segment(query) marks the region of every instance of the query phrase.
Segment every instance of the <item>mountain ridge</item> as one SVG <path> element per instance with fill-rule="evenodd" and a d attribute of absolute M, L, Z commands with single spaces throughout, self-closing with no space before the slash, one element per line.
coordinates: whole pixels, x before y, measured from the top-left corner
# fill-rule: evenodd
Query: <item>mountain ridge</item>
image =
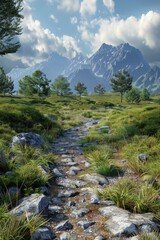
<path fill-rule="evenodd" d="M 108 45 L 103 43 L 99 49 L 90 57 L 86 57 L 81 54 L 76 55 L 72 60 L 62 56 L 55 52 L 51 53 L 48 59 L 32 67 L 28 68 L 16 68 L 11 70 L 8 74 L 14 81 L 15 85 L 15 89 L 18 90 L 18 81 L 26 75 L 31 75 L 35 70 L 40 70 L 46 74 L 47 78 L 53 81 L 59 75 L 63 75 L 67 78 L 71 85 L 71 89 L 74 90 L 74 86 L 79 82 L 84 82 L 87 87 L 89 93 L 93 93 L 94 89 L 94 86 L 100 83 L 105 87 L 106 91 L 112 90 L 109 84 L 110 80 L 116 72 L 122 69 L 126 69 L 130 74 L 133 78 L 134 85 L 140 88 L 146 87 L 148 89 L 152 92 L 160 92 L 160 68 L 156 67 L 151 68 L 150 66 L 144 58 L 140 50 L 134 47 L 127 43 L 124 43 L 117 46 Z M 148 77 L 152 80 L 147 82 Z"/>

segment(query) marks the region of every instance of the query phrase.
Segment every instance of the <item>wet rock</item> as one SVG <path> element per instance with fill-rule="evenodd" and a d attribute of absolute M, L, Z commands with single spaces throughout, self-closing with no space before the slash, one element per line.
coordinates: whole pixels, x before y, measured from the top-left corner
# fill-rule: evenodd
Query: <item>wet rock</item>
<path fill-rule="evenodd" d="M 68 163 L 73 162 L 73 158 L 67 157 L 69 158 L 65 158 L 61 159 L 61 162 L 66 163 Z M 66 155 L 65 154 L 65 156 L 66 156 Z"/>
<path fill-rule="evenodd" d="M 84 220 L 80 221 L 77 223 L 81 228 L 86 229 L 95 224 L 95 222 L 93 221 L 87 222 L 89 221 L 82 221 Z"/>
<path fill-rule="evenodd" d="M 78 163 L 74 162 L 69 162 L 65 164 L 68 166 L 78 166 Z"/>
<path fill-rule="evenodd" d="M 78 168 L 80 167 L 72 166 L 69 170 L 73 171 L 77 173 L 82 169 Z"/>
<path fill-rule="evenodd" d="M 70 220 L 65 220 L 67 221 L 63 221 L 61 222 L 55 227 L 57 231 L 64 231 L 68 230 L 73 229 L 73 225 L 68 221 Z"/>
<path fill-rule="evenodd" d="M 85 208 L 76 209 L 72 211 L 72 215 L 76 218 L 78 218 L 82 217 L 91 211 L 89 209 L 84 207 Z"/>
<path fill-rule="evenodd" d="M 46 227 L 42 227 L 40 228 L 32 235 L 31 240 L 51 240 L 55 238 L 56 236 L 51 230 L 50 228 Z"/>

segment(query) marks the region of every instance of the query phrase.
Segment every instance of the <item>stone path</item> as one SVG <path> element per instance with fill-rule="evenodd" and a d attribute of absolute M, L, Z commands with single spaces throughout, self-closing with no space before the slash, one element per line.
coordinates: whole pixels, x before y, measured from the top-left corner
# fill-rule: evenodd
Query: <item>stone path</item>
<path fill-rule="evenodd" d="M 103 189 L 102 188 L 109 184 L 108 179 L 100 175 L 90 172 L 89 167 L 89 162 L 84 157 L 81 144 L 79 142 L 84 137 L 91 127 L 93 127 L 98 122 L 91 119 L 84 119 L 84 124 L 72 128 L 64 133 L 65 134 L 57 139 L 56 140 L 53 145 L 53 151 L 59 156 L 56 162 L 56 166 L 53 170 L 55 178 L 50 190 L 51 200 L 48 208 L 49 214 L 49 225 L 55 235 L 54 239 L 65 240 L 84 240 L 123 239 L 123 234 L 128 237 L 139 233 L 139 227 L 145 226 L 147 230 L 152 227 L 152 223 L 151 218 L 154 216 L 144 215 L 143 217 L 135 215 L 130 217 L 130 213 L 124 210 L 120 210 L 120 213 L 112 201 L 101 201 L 96 194 L 95 188 Z M 108 232 L 106 222 L 111 225 L 113 229 L 112 234 Z M 108 220 L 111 214 L 111 211 L 114 212 L 114 219 Z M 138 227 L 136 219 L 142 219 Z M 116 218 L 119 222 L 120 226 L 117 225 Z M 47 238 L 47 240 L 51 240 L 53 238 Z M 115 238 L 114 239 L 114 235 L 119 237 Z M 123 220 L 125 217 L 125 224 Z"/>
<path fill-rule="evenodd" d="M 86 119 L 83 125 L 75 127 L 65 132 L 63 136 L 59 137 L 54 143 L 53 150 L 59 157 L 56 163 L 56 168 L 53 170 L 56 177 L 56 189 L 50 189 L 53 197 L 52 200 L 52 204 L 48 207 L 51 209 L 50 224 L 54 232 L 58 238 L 56 239 L 80 239 L 87 240 L 94 239 L 99 240 L 108 238 L 109 235 L 104 224 L 107 218 L 101 215 L 98 209 L 104 205 L 104 202 L 101 203 L 93 189 L 96 187 L 103 188 L 108 182 L 106 178 L 97 174 L 90 175 L 88 172 L 89 162 L 84 158 L 80 141 L 86 134 L 90 128 L 94 126 L 98 122 L 91 119 Z M 113 204 L 109 200 L 107 204 Z M 66 237 L 68 233 L 68 238 Z"/>

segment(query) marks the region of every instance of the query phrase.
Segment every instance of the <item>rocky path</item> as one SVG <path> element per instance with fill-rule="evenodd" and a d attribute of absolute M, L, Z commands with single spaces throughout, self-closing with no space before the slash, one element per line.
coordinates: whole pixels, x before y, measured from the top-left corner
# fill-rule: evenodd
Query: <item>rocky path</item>
<path fill-rule="evenodd" d="M 56 162 L 56 166 L 53 170 L 55 178 L 50 190 L 51 200 L 48 208 L 49 214 L 49 225 L 55 235 L 54 239 L 65 240 L 81 240 L 125 239 L 131 236 L 139 234 L 140 232 L 147 231 L 149 232 L 157 229 L 156 223 L 152 221 L 154 216 L 151 214 L 132 214 L 125 210 L 116 207 L 112 201 L 106 201 L 100 200 L 96 194 L 96 188 L 100 189 L 108 185 L 110 180 L 100 175 L 90 172 L 89 167 L 89 163 L 85 158 L 82 151 L 82 147 L 80 141 L 86 134 L 97 122 L 91 119 L 84 119 L 84 123 L 80 126 L 74 127 L 64 133 L 65 134 L 57 139 L 56 140 L 53 145 L 53 151 L 59 156 Z"/>
<path fill-rule="evenodd" d="M 57 167 L 53 170 L 56 177 L 56 187 L 51 188 L 52 197 L 52 203 L 49 208 L 51 213 L 50 224 L 58 239 L 81 239 L 88 240 L 92 239 L 100 240 L 108 238 L 109 234 L 106 230 L 106 228 L 104 225 L 106 218 L 100 214 L 98 209 L 103 205 L 103 202 L 100 202 L 95 193 L 95 187 L 102 187 L 109 183 L 106 178 L 96 174 L 91 175 L 88 171 L 89 164 L 83 155 L 82 147 L 79 143 L 81 139 L 85 136 L 89 129 L 97 123 L 96 121 L 90 119 L 86 119 L 83 125 L 75 127 L 65 132 L 65 134 L 57 139 L 54 143 L 53 150 L 59 157 L 57 161 Z"/>

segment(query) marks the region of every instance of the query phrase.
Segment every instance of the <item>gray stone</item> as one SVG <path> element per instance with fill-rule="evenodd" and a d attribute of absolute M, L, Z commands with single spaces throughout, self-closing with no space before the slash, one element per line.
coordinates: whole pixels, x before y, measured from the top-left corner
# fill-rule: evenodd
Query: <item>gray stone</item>
<path fill-rule="evenodd" d="M 87 183 L 83 181 L 77 180 L 67 178 L 65 179 L 61 179 L 56 183 L 60 186 L 62 186 L 68 188 L 76 188 L 85 186 Z"/>
<path fill-rule="evenodd" d="M 64 231 L 73 229 L 73 225 L 68 221 L 70 220 L 65 220 L 67 221 L 63 221 L 61 222 L 55 227 L 57 231 Z"/>
<path fill-rule="evenodd" d="M 72 211 L 72 215 L 77 218 L 83 217 L 85 215 L 91 211 L 89 209 L 84 207 L 85 208 L 76 209 Z"/>
<path fill-rule="evenodd" d="M 64 177 L 64 173 L 60 172 L 57 168 L 54 168 L 53 171 L 55 177 Z"/>
<path fill-rule="evenodd" d="M 17 144 L 24 145 L 28 145 L 35 148 L 41 148 L 45 142 L 44 141 L 42 137 L 38 134 L 36 133 L 30 132 L 28 133 L 20 133 L 13 137 L 11 145 L 13 147 Z"/>
<path fill-rule="evenodd" d="M 79 192 L 72 190 L 65 190 L 67 191 L 63 191 L 59 192 L 58 197 L 73 197 L 79 194 Z"/>
<path fill-rule="evenodd" d="M 138 155 L 138 159 L 143 162 L 147 161 L 148 160 L 148 156 L 145 154 L 142 153 Z"/>
<path fill-rule="evenodd" d="M 78 168 L 80 167 L 72 166 L 69 170 L 76 172 L 76 173 L 82 169 Z"/>
<path fill-rule="evenodd" d="M 29 196 L 24 198 L 19 201 L 19 205 L 13 209 L 12 208 L 11 213 L 21 216 L 24 213 L 26 213 L 28 217 L 39 214 L 47 215 L 47 213 L 49 202 L 49 198 L 45 196 L 42 194 L 33 194 Z"/>
<path fill-rule="evenodd" d="M 67 232 L 65 232 L 60 235 L 60 240 L 76 240 L 76 236 Z"/>
<path fill-rule="evenodd" d="M 107 206 L 109 207 L 104 207 L 99 209 L 100 213 L 104 216 L 108 217 L 108 219 L 106 223 L 107 228 L 109 229 L 112 234 L 118 237 L 129 237 L 145 231 L 145 232 L 156 231 L 158 230 L 159 226 L 157 222 L 154 222 L 154 214 L 149 213 L 141 214 L 134 214 L 129 212 L 129 211 L 119 208 L 115 206 Z"/>
<path fill-rule="evenodd" d="M 50 202 L 51 204 L 59 206 L 63 206 L 65 204 L 64 200 L 63 200 L 59 197 L 52 197 L 51 201 Z"/>
<path fill-rule="evenodd" d="M 87 174 L 81 177 L 82 179 L 87 181 L 88 182 L 94 183 L 95 184 L 104 185 L 109 184 L 109 182 L 107 178 L 99 174 L 95 174 L 97 173 L 94 174 L 90 175 L 92 174 Z"/>
<path fill-rule="evenodd" d="M 102 236 L 98 236 L 93 240 L 105 240 L 106 238 Z"/>
<path fill-rule="evenodd" d="M 61 163 L 62 162 L 66 163 L 73 162 L 73 158 L 69 157 L 61 159 Z M 65 156 L 66 156 L 66 155 L 65 154 Z"/>
<path fill-rule="evenodd" d="M 32 235 L 31 240 L 51 240 L 55 238 L 56 237 L 54 233 L 52 232 L 50 228 L 46 227 L 42 227 L 40 228 Z"/>
<path fill-rule="evenodd" d="M 63 209 L 59 206 L 53 206 L 49 205 L 48 208 L 48 213 L 50 214 L 54 214 L 52 215 L 59 213 L 61 213 L 59 212 Z"/>
<path fill-rule="evenodd" d="M 95 222 L 93 221 L 87 222 L 89 221 L 82 221 L 84 220 L 80 221 L 79 220 L 78 225 L 84 229 L 86 229 L 95 224 Z"/>
<path fill-rule="evenodd" d="M 46 195 L 49 195 L 49 190 L 46 186 L 42 186 L 39 188 L 42 193 Z"/>
<path fill-rule="evenodd" d="M 78 166 L 78 163 L 74 162 L 70 162 L 66 163 L 66 166 Z"/>
<path fill-rule="evenodd" d="M 78 174 L 74 171 L 69 169 L 70 170 L 66 172 L 67 175 L 74 176 Z"/>

